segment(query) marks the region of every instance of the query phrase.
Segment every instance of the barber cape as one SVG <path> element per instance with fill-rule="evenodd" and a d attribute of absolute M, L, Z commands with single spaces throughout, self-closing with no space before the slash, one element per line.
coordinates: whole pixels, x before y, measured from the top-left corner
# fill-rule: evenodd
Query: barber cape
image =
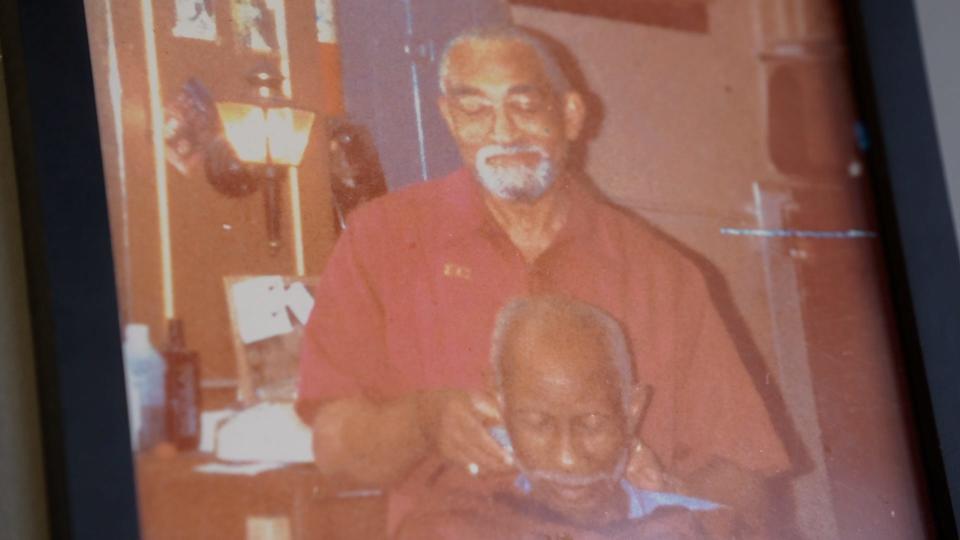
<path fill-rule="evenodd" d="M 724 508 L 724 506 L 707 500 L 690 497 L 674 493 L 645 490 L 636 487 L 624 478 L 619 483 L 629 501 L 628 519 L 641 519 L 651 514 L 660 507 L 675 507 L 682 508 L 692 511 L 709 511 Z M 522 494 L 529 494 L 532 487 L 530 481 L 521 473 L 514 482 L 516 487 Z"/>
<path fill-rule="evenodd" d="M 428 492 L 400 526 L 395 537 L 399 540 L 427 539 L 436 540 L 701 540 L 718 537 L 705 531 L 708 517 L 728 508 L 713 502 L 679 494 L 639 489 L 626 480 L 619 482 L 628 503 L 627 516 L 600 525 L 586 526 L 574 523 L 558 513 L 540 505 L 528 496 L 532 485 L 525 476 L 473 477 L 459 467 L 440 467 Z"/>
<path fill-rule="evenodd" d="M 627 480 L 622 478 L 620 485 L 627 496 L 629 503 L 628 519 L 640 519 L 650 514 L 660 507 L 675 507 L 684 508 L 691 511 L 706 511 L 722 509 L 724 506 L 705 500 L 672 493 L 639 489 Z M 490 435 L 502 446 L 512 454 L 513 447 L 506 429 L 502 426 L 495 426 L 489 429 Z M 514 485 L 522 494 L 529 494 L 532 487 L 530 481 L 521 473 L 517 478 Z"/>

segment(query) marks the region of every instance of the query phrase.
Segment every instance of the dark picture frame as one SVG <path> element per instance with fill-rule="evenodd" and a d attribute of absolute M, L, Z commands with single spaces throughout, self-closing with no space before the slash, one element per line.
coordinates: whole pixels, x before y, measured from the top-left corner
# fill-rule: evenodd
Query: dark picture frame
<path fill-rule="evenodd" d="M 124 397 L 117 299 L 91 62 L 82 1 L 22 0 L 3 3 L 0 9 L 3 54 L 29 279 L 29 296 L 42 419 L 50 529 L 54 538 L 138 538 L 139 532 L 133 470 Z M 859 103 L 870 142 L 869 157 L 903 355 L 926 480 L 932 534 L 941 538 L 957 537 L 956 511 L 960 502 L 960 423 L 953 420 L 960 408 L 960 331 L 960 260 L 925 73 L 913 3 L 863 0 L 845 4 Z"/>
<path fill-rule="evenodd" d="M 116 405 L 125 399 L 116 294 L 91 65 L 82 2 L 61 1 L 48 3 L 12 2 L 3 3 L 3 50 L 22 222 L 41 417 L 50 534 L 55 538 L 138 538 L 139 531 L 126 410 Z"/>
<path fill-rule="evenodd" d="M 927 479 L 931 515 L 939 537 L 957 537 L 956 519 L 960 490 L 960 426 L 953 418 L 960 405 L 960 397 L 955 390 L 960 374 L 955 359 L 960 357 L 960 345 L 955 332 L 960 326 L 960 259 L 929 89 L 914 2 L 859 2 L 844 2 L 853 57 L 854 77 L 861 111 L 874 145 L 869 157 L 876 188 L 877 205 L 905 365 L 913 401 L 916 426 Z"/>

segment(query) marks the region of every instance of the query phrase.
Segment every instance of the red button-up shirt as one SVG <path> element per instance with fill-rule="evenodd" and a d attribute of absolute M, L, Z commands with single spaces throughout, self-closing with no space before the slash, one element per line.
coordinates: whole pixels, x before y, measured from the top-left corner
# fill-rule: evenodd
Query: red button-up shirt
<path fill-rule="evenodd" d="M 652 397 L 641 427 L 642 440 L 657 453 L 666 468 L 680 474 L 694 471 L 714 457 L 723 457 L 750 470 L 770 474 L 786 469 L 787 457 L 766 410 L 714 306 L 699 269 L 638 219 L 604 201 L 584 185 L 571 185 L 575 199 L 566 222 L 552 245 L 534 263 L 528 263 L 486 209 L 479 186 L 465 169 L 443 179 L 420 184 L 370 202 L 356 212 L 334 250 L 319 283 L 301 357 L 300 399 L 307 403 L 363 394 L 381 399 L 417 390 L 441 388 L 485 389 L 491 369 L 488 356 L 496 312 L 514 296 L 559 292 L 605 309 L 623 324 L 634 356 L 637 380 L 652 386 Z"/>

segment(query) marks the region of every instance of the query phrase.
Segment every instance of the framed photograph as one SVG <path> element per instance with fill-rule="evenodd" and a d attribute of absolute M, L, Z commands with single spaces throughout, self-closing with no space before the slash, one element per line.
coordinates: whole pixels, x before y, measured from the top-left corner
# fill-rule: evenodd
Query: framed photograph
<path fill-rule="evenodd" d="M 240 47 L 258 52 L 268 53 L 276 49 L 276 32 L 275 25 L 276 10 L 268 2 L 253 0 L 231 0 L 231 18 L 233 22 L 235 35 Z"/>
<path fill-rule="evenodd" d="M 263 1 L 85 0 L 81 2 L 10 2 L 3 6 L 2 48 L 28 268 L 51 524 L 54 537 L 167 539 L 662 538 L 892 539 L 953 537 L 960 434 L 956 431 L 960 264 L 912 4 L 826 0 L 657 0 Z"/>
<path fill-rule="evenodd" d="M 217 35 L 216 21 L 212 14 L 212 2 L 205 0 L 178 0 L 175 5 L 176 23 L 173 29 L 173 35 L 177 37 L 211 41 L 215 40 Z"/>

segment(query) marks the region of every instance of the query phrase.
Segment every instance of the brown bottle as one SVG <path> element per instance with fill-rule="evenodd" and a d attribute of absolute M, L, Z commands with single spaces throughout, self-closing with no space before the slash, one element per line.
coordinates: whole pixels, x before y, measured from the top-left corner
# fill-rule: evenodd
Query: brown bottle
<path fill-rule="evenodd" d="M 168 323 L 168 340 L 163 352 L 166 363 L 165 385 L 166 395 L 166 409 L 165 413 L 167 437 L 179 450 L 195 450 L 198 446 L 200 435 L 199 357 L 197 352 L 186 349 L 182 320 L 172 318 Z"/>

